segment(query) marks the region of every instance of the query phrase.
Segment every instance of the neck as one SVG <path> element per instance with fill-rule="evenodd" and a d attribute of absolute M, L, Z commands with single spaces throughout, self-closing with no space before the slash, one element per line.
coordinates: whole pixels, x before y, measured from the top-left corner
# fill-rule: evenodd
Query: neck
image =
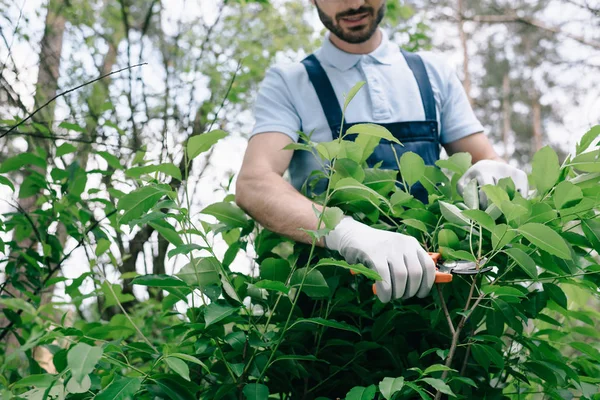
<path fill-rule="evenodd" d="M 331 33 L 329 39 L 336 47 L 345 52 L 355 54 L 367 54 L 373 52 L 381 44 L 382 38 L 382 34 L 380 29 L 377 29 L 375 33 L 366 42 L 360 43 L 355 44 L 344 41 L 335 35 L 336 34 Z"/>

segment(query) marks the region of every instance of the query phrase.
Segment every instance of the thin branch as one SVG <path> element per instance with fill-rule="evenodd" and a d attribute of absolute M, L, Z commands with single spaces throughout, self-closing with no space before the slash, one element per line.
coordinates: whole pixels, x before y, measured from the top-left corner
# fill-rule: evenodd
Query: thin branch
<path fill-rule="evenodd" d="M 600 49 L 600 42 L 593 40 L 586 39 L 585 37 L 569 33 L 557 27 L 548 25 L 541 21 L 533 18 L 521 17 L 515 14 L 507 14 L 503 15 L 476 15 L 471 17 L 463 16 L 463 20 L 468 20 L 480 23 L 520 23 L 539 28 L 540 29 L 564 36 L 588 46 Z"/>
<path fill-rule="evenodd" d="M 98 142 L 92 139 L 74 138 L 69 136 L 55 135 L 46 135 L 37 133 L 17 132 L 10 136 L 25 136 L 43 139 L 52 140 L 61 140 L 81 143 L 102 145 L 103 146 L 121 149 L 123 148 L 135 151 L 140 150 L 138 149 L 124 145 L 118 146 L 120 145 Z M 4 130 L 0 127 L 0 132 L 8 132 L 8 130 Z"/>
<path fill-rule="evenodd" d="M 61 93 L 58 94 L 49 100 L 43 105 L 35 110 L 35 111 L 5 132 L 0 134 L 0 138 L 4 137 L 10 133 L 37 114 L 41 110 L 60 97 L 100 80 L 111 75 L 119 73 L 123 71 L 138 67 L 143 65 L 147 65 L 147 63 L 143 63 L 135 65 L 126 67 L 109 73 L 101 76 L 91 81 L 85 83 Z"/>
<path fill-rule="evenodd" d="M 436 285 L 437 290 L 443 310 L 447 320 L 449 328 L 453 336 L 456 334 L 456 331 L 449 313 L 449 311 L 443 296 L 441 286 L 439 283 L 438 285 Z"/>
<path fill-rule="evenodd" d="M 54 268 L 50 268 L 48 273 L 42 282 L 40 286 L 33 291 L 33 296 L 26 300 L 29 304 L 38 295 L 46 284 L 53 276 L 62 266 L 63 262 L 67 260 L 72 254 L 76 250 L 83 245 L 86 236 L 93 230 L 105 219 L 109 218 L 119 210 L 115 209 L 107 214 L 99 220 L 94 222 L 84 233 L 76 246 L 58 262 Z M 0 341 L 2 341 L 10 331 L 15 322 L 11 322 L 5 327 L 4 327 L 0 333 Z M 21 315 L 23 310 L 22 309 L 17 312 L 18 315 Z"/>

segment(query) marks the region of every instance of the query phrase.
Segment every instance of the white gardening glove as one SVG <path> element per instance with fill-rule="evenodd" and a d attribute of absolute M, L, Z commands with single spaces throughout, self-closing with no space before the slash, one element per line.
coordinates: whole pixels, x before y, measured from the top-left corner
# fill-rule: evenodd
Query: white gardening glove
<path fill-rule="evenodd" d="M 476 179 L 480 187 L 487 184 L 496 185 L 501 178 L 512 178 L 515 185 L 515 189 L 524 197 L 528 196 L 529 188 L 527 174 L 523 171 L 508 164 L 500 161 L 490 160 L 480 160 L 468 169 L 458 182 L 457 187 L 459 194 L 462 195 L 465 187 L 472 179 Z M 486 209 L 488 205 L 487 197 L 484 192 L 480 190 L 479 193 L 480 208 Z"/>
<path fill-rule="evenodd" d="M 376 229 L 357 221 L 347 215 L 325 238 L 325 244 L 327 248 L 338 251 L 349 264 L 361 263 L 377 272 L 384 279 L 376 283 L 376 294 L 383 303 L 395 299 L 416 296 L 421 298 L 427 296 L 434 284 L 436 269 L 432 259 L 415 238 L 403 234 Z"/>

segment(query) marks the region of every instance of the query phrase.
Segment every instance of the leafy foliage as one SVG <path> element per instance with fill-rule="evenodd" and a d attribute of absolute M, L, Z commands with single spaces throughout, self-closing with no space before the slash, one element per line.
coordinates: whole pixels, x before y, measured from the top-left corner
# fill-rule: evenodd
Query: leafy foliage
<path fill-rule="evenodd" d="M 365 157 L 348 150 L 354 143 L 341 137 L 336 155 L 321 160 L 331 164 L 328 190 L 314 198 L 330 207 L 318 216 L 324 227 L 312 233 L 316 239 L 335 227 L 343 213 L 378 227 L 413 235 L 430 251 L 441 249 L 444 258 L 474 260 L 482 267 L 493 266 L 489 274 L 456 278 L 429 297 L 382 304 L 371 291 L 372 282 L 381 278 L 361 265 L 350 265 L 329 250 L 291 241 L 258 226 L 235 205 L 233 195 L 200 211 L 218 221 L 214 225 L 186 212 L 186 192 L 177 193 L 160 180 L 172 176 L 153 173 L 170 171 L 168 164 L 155 166 L 137 188 L 114 203 L 103 201 L 105 217 L 97 220 L 88 210 L 95 193 L 86 183 L 89 173 L 75 164 L 68 174 L 82 177 L 82 186 L 72 184 L 57 166 L 47 165 L 48 177 L 37 181 L 38 209 L 30 213 L 18 212 L 3 215 L 1 227 L 16 239 L 2 244 L 3 254 L 10 254 L 5 271 L 9 285 L 27 296 L 14 299 L 4 290 L 0 299 L 9 325 L 2 329 L 2 394 L 7 398 L 37 398 L 45 393 L 62 398 L 157 398 L 265 399 L 271 395 L 358 399 L 432 398 L 436 392 L 455 398 L 500 398 L 511 393 L 542 392 L 555 399 L 573 395 L 591 399 L 598 389 L 600 352 L 590 339 L 596 338 L 597 311 L 590 309 L 590 299 L 597 299 L 599 265 L 595 255 L 600 248 L 600 229 L 595 219 L 600 197 L 597 172 L 582 171 L 575 157 L 558 167 L 555 154 L 549 147 L 535 155 L 535 165 L 558 170 L 555 175 L 539 175 L 535 166 L 531 176 L 538 190 L 523 198 L 509 181 L 483 188 L 493 204 L 485 211 L 468 208 L 453 186 L 469 165 L 460 154 L 439 162 L 438 169 L 425 166 L 416 153 L 399 159 L 411 183 L 421 181 L 430 193 L 428 205 L 416 200 L 398 183 L 385 184 L 367 177 L 386 172 L 365 167 Z M 133 299 L 103 272 L 118 259 L 113 255 L 114 229 L 142 229 L 150 224 L 171 243 L 170 256 L 186 257 L 188 262 L 175 276 L 160 273 L 133 277 L 132 284 L 164 292 L 164 300 L 141 303 L 126 311 L 122 306 Z M 122 312 L 95 320 L 51 317 L 61 307 L 57 303 L 41 306 L 40 295 L 55 282 L 63 282 L 73 305 L 84 310 L 83 299 L 94 298 Z M 91 271 L 74 280 L 59 276 L 60 266 L 69 255 L 49 228 L 54 220 L 66 227 L 68 234 L 89 250 Z M 230 256 L 218 257 L 211 245 L 213 235 L 221 235 L 235 252 L 254 244 L 259 273 L 232 272 Z M 208 150 L 223 133 L 188 142 L 188 155 Z M 44 374 L 33 353 L 41 347 L 50 351 L 55 374 Z M 17 156 L 0 165 L 5 171 L 28 167 L 37 158 Z M 364 125 L 356 138 L 374 137 L 378 141 L 387 134 L 377 126 Z M 84 295 L 80 288 L 86 278 L 94 282 L 96 289 Z M 17 338 L 20 347 L 6 347 L 10 336 Z M 29 248 L 17 245 L 24 238 L 32 239 Z M 360 172 L 347 176 L 349 162 Z M 316 145 L 307 150 L 320 155 Z M 181 301 L 189 306 L 174 308 Z"/>

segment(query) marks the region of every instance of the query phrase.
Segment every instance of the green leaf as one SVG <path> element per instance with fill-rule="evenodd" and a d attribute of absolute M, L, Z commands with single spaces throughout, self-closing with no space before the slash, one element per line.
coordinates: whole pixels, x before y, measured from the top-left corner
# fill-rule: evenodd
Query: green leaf
<path fill-rule="evenodd" d="M 14 311 L 22 311 L 26 313 L 30 314 L 34 316 L 37 315 L 37 310 L 33 305 L 22 298 L 0 298 L 0 305 L 3 305 L 8 308 Z"/>
<path fill-rule="evenodd" d="M 355 387 L 348 392 L 346 396 L 345 400 L 374 400 L 377 389 L 376 385 L 372 385 L 368 387 Z"/>
<path fill-rule="evenodd" d="M 157 274 L 153 275 L 144 275 L 135 277 L 130 283 L 134 284 L 151 287 L 157 287 L 161 288 L 170 287 L 187 287 L 186 283 L 181 280 L 169 275 L 161 274 Z"/>
<path fill-rule="evenodd" d="M 333 177 L 332 182 L 333 186 L 340 178 L 350 177 L 360 182 L 364 180 L 365 176 L 365 172 L 361 166 L 357 162 L 352 160 L 348 158 L 338 158 L 333 166 L 335 170 L 334 178 Z M 349 142 L 342 142 L 343 146 L 344 145 Z M 335 177 L 337 178 L 334 182 Z"/>
<path fill-rule="evenodd" d="M 53 382 L 57 381 L 58 375 L 46 374 L 34 374 L 25 377 L 13 384 L 12 388 L 15 389 L 33 386 L 33 387 L 46 388 L 51 386 Z"/>
<path fill-rule="evenodd" d="M 243 393 L 246 397 L 247 400 L 267 400 L 269 396 L 269 391 L 268 387 L 262 384 L 256 383 L 249 383 L 244 386 Z"/>
<path fill-rule="evenodd" d="M 403 223 L 403 224 L 418 230 L 428 235 L 429 233 L 429 229 L 428 231 L 427 227 L 424 222 L 421 221 L 416 219 L 405 219 L 400 222 Z"/>
<path fill-rule="evenodd" d="M 69 380 L 66 386 L 66 390 L 70 393 L 86 393 L 91 387 L 91 380 L 89 376 L 90 375 L 86 375 L 81 383 L 77 382 L 77 380 L 73 378 L 69 379 Z"/>
<path fill-rule="evenodd" d="M 414 383 L 409 381 L 408 381 L 404 383 L 406 384 L 405 385 L 410 388 L 416 392 L 420 395 L 421 399 L 426 400 L 431 400 L 431 397 L 421 388 Z"/>
<path fill-rule="evenodd" d="M 63 143 L 63 144 L 59 146 L 56 150 L 56 157 L 60 157 L 64 155 L 72 153 L 78 150 L 77 149 L 76 147 L 70 143 Z"/>
<path fill-rule="evenodd" d="M 186 380 L 190 382 L 189 368 L 185 362 L 178 358 L 172 357 L 167 357 L 163 359 L 169 367 L 180 376 Z"/>
<path fill-rule="evenodd" d="M 427 378 L 422 378 L 421 381 L 423 381 L 427 383 L 433 387 L 437 390 L 443 393 L 453 397 L 457 397 L 456 396 L 452 391 L 450 387 L 443 381 L 441 379 Z"/>
<path fill-rule="evenodd" d="M 535 261 L 525 252 L 518 248 L 508 248 L 503 251 L 512 258 L 523 270 L 527 275 L 533 279 L 537 279 L 538 275 Z"/>
<path fill-rule="evenodd" d="M 200 213 L 214 216 L 218 221 L 224 223 L 228 229 L 241 228 L 245 228 L 249 227 L 250 222 L 243 210 L 242 210 L 231 202 L 218 202 L 210 205 L 204 208 Z"/>
<path fill-rule="evenodd" d="M 320 259 L 314 267 L 329 266 L 335 266 L 347 269 L 359 274 L 362 274 L 368 278 L 378 281 L 383 280 L 378 273 L 361 264 L 350 264 L 345 261 L 328 258 L 326 259 Z"/>
<path fill-rule="evenodd" d="M 479 196 L 478 183 L 476 179 L 471 179 L 465 186 L 463 190 L 462 197 L 463 195 L 464 202 L 467 207 L 472 210 L 479 210 L 480 206 Z"/>
<path fill-rule="evenodd" d="M 329 296 L 330 291 L 326 281 L 321 272 L 315 269 L 311 270 L 307 268 L 301 268 L 294 271 L 290 282 L 292 287 L 296 286 L 300 286 L 303 280 L 302 291 L 312 298 L 321 298 Z"/>
<path fill-rule="evenodd" d="M 485 185 L 481 188 L 489 200 L 494 204 L 501 208 L 502 204 L 507 201 L 510 201 L 508 194 L 501 188 L 497 186 L 491 185 Z"/>
<path fill-rule="evenodd" d="M 4 185 L 10 187 L 13 192 L 15 191 L 15 189 L 13 183 L 7 178 L 3 176 L 0 176 L 0 185 Z"/>
<path fill-rule="evenodd" d="M 360 81 L 353 86 L 345 97 L 344 107 L 343 111 L 345 112 L 345 109 L 346 111 L 348 105 L 358 92 L 364 85 L 367 82 L 363 81 Z"/>
<path fill-rule="evenodd" d="M 240 309 L 236 307 L 225 306 L 215 303 L 210 303 L 206 308 L 204 316 L 206 327 L 218 322 L 236 313 Z"/>
<path fill-rule="evenodd" d="M 450 371 L 457 372 L 457 371 L 444 365 L 440 364 L 435 364 L 426 368 L 424 372 L 422 372 L 426 375 L 430 374 L 434 372 L 445 371 Z"/>
<path fill-rule="evenodd" d="M 555 189 L 553 195 L 554 204 L 557 209 L 568 208 L 577 205 L 583 198 L 583 194 L 582 189 L 572 183 L 567 181 L 563 181 L 558 184 Z"/>
<path fill-rule="evenodd" d="M 136 392 L 140 389 L 142 378 L 119 377 L 114 379 L 111 383 L 94 397 L 94 400 L 124 400 L 132 398 Z"/>
<path fill-rule="evenodd" d="M 404 386 L 404 377 L 395 378 L 385 377 L 379 384 L 379 390 L 386 400 L 390 400 L 395 393 L 401 390 Z"/>
<path fill-rule="evenodd" d="M 95 366 L 100 359 L 103 353 L 103 348 L 96 346 L 93 347 L 85 343 L 78 343 L 69 350 L 67 356 L 67 362 L 68 366 L 71 370 L 73 378 L 79 383 L 81 384 L 84 378 L 94 370 Z"/>
<path fill-rule="evenodd" d="M 119 199 L 117 209 L 125 211 L 120 218 L 119 222 L 122 224 L 126 224 L 130 221 L 139 218 L 156 204 L 168 191 L 165 187 L 159 186 L 144 186 L 129 193 Z"/>
<path fill-rule="evenodd" d="M 195 257 L 194 261 L 187 264 L 175 275 L 190 286 L 203 288 L 212 285 L 220 285 L 219 264 L 218 260 L 213 257 L 199 259 Z"/>
<path fill-rule="evenodd" d="M 323 160 L 327 160 L 330 161 L 337 157 L 338 157 L 339 153 L 341 149 L 341 143 L 337 140 L 326 142 L 319 142 L 316 146 L 316 150 Z"/>
<path fill-rule="evenodd" d="M 177 358 L 200 365 L 207 373 L 211 373 L 208 367 L 201 361 L 197 358 L 193 356 L 187 354 L 181 353 L 171 353 L 170 355 L 169 353 L 169 358 L 173 358 L 173 357 Z"/>
<path fill-rule="evenodd" d="M 596 348 L 593 346 L 587 343 L 581 342 L 571 342 L 570 346 L 588 356 L 598 363 L 600 363 L 600 351 Z"/>
<path fill-rule="evenodd" d="M 33 165 L 38 167 L 42 169 L 46 169 L 46 161 L 42 158 L 32 153 L 22 153 L 7 159 L 0 165 L 0 173 L 4 173 L 13 171 L 18 170 L 27 165 Z"/>
<path fill-rule="evenodd" d="M 108 239 L 102 238 L 100 238 L 97 242 L 95 251 L 95 255 L 98 257 L 108 251 L 111 245 L 111 243 Z"/>
<path fill-rule="evenodd" d="M 589 147 L 600 135 L 600 125 L 596 125 L 591 128 L 586 134 L 584 134 L 580 141 L 576 146 L 576 154 L 578 155 L 589 148 Z"/>
<path fill-rule="evenodd" d="M 586 172 L 600 172 L 600 150 L 594 150 L 589 152 L 583 153 L 575 157 L 571 161 L 568 165 L 573 167 L 578 170 Z"/>
<path fill-rule="evenodd" d="M 422 158 L 417 154 L 413 152 L 409 151 L 403 154 L 400 159 L 400 171 L 403 179 L 406 184 L 410 187 L 420 180 L 423 176 L 425 171 L 425 164 Z"/>
<path fill-rule="evenodd" d="M 343 212 L 340 208 L 336 207 L 329 207 L 324 210 L 323 221 L 327 229 L 333 230 L 337 226 L 344 216 Z"/>
<path fill-rule="evenodd" d="M 560 166 L 558 157 L 555 151 L 548 146 L 541 149 L 534 155 L 532 163 L 532 170 L 531 177 L 533 178 L 533 182 L 540 195 L 544 194 L 554 186 L 558 179 L 560 174 Z"/>
<path fill-rule="evenodd" d="M 346 323 L 337 321 L 324 319 L 324 318 L 317 317 L 315 318 L 300 318 L 295 321 L 290 325 L 290 329 L 297 325 L 306 323 L 319 325 L 323 326 L 352 332 L 360 335 L 360 331 L 355 327 Z"/>
<path fill-rule="evenodd" d="M 137 167 L 130 168 L 125 171 L 126 176 L 134 178 L 138 178 L 142 175 L 150 174 L 160 172 L 172 177 L 180 181 L 182 178 L 180 169 L 172 163 L 165 163 L 157 165 L 149 165 Z"/>
<path fill-rule="evenodd" d="M 571 252 L 565 240 L 556 232 L 547 226 L 537 223 L 528 223 L 517 229 L 528 240 L 536 246 L 549 253 L 564 259 L 571 259 Z"/>
<path fill-rule="evenodd" d="M 463 225 L 467 225 L 471 222 L 464 216 L 463 216 L 459 208 L 453 204 L 447 203 L 443 201 L 439 201 L 439 204 L 442 215 L 448 222 L 463 226 Z"/>
<path fill-rule="evenodd" d="M 123 304 L 131 301 L 136 300 L 134 296 L 130 294 L 123 294 L 121 286 L 118 284 L 111 284 L 107 281 L 104 281 L 101 286 L 102 291 L 105 296 L 104 308 L 106 308 L 117 305 L 119 303 Z"/>
<path fill-rule="evenodd" d="M 495 349 L 489 346 L 480 344 L 472 344 L 471 348 L 473 356 L 476 362 L 480 365 L 487 371 L 489 370 L 490 362 L 492 362 L 501 369 L 504 365 L 504 360 L 500 353 Z"/>
<path fill-rule="evenodd" d="M 536 360 L 523 362 L 521 367 L 531 372 L 543 380 L 547 384 L 555 386 L 557 383 L 557 376 L 552 368 L 550 368 L 547 364 Z"/>
<path fill-rule="evenodd" d="M 508 286 L 487 285 L 482 287 L 482 293 L 487 294 L 493 293 L 497 297 L 501 298 L 502 297 L 525 297 L 527 294 L 518 289 L 514 287 Z M 509 300 L 504 299 L 507 301 Z"/>
<path fill-rule="evenodd" d="M 221 139 L 227 136 L 228 134 L 222 130 L 215 130 L 210 132 L 197 135 L 190 138 L 187 143 L 186 148 L 188 158 L 189 162 L 202 153 L 207 151 L 215 144 Z"/>
<path fill-rule="evenodd" d="M 600 251 L 600 221 L 592 219 L 590 220 L 581 220 L 581 226 L 585 236 L 590 243 L 586 247 L 590 246 L 597 251 Z"/>
<path fill-rule="evenodd" d="M 414 197 L 408 193 L 403 191 L 404 190 L 397 190 L 391 197 L 390 199 L 392 206 L 402 205 L 406 204 L 411 201 Z"/>
<path fill-rule="evenodd" d="M 454 154 L 447 159 L 441 160 L 437 160 L 435 163 L 438 167 L 447 169 L 456 173 L 461 176 L 466 172 L 471 165 L 472 161 L 472 157 L 470 153 L 464 152 Z"/>
<path fill-rule="evenodd" d="M 148 223 L 151 227 L 155 229 L 159 234 L 172 244 L 176 246 L 180 246 L 184 244 L 184 243 L 179 234 L 175 230 L 173 226 L 169 224 L 166 220 L 155 220 Z"/>
<path fill-rule="evenodd" d="M 511 229 L 505 224 L 500 224 L 493 228 L 492 235 L 492 245 L 494 250 L 498 250 L 501 249 L 513 240 L 517 235 L 515 231 Z"/>
<path fill-rule="evenodd" d="M 350 127 L 346 132 L 347 135 L 352 134 L 362 134 L 380 138 L 385 139 L 390 141 L 401 145 L 401 142 L 393 136 L 391 132 L 383 126 L 369 123 L 362 124 L 357 124 Z"/>
<path fill-rule="evenodd" d="M 343 203 L 360 204 L 363 210 L 368 207 L 375 209 L 371 205 L 377 206 L 381 203 L 385 203 L 388 208 L 392 208 L 387 198 L 383 196 L 374 190 L 359 182 L 352 178 L 342 178 L 335 185 L 332 195 L 334 195 L 335 200 Z"/>
<path fill-rule="evenodd" d="M 440 247 L 440 251 L 444 257 L 445 258 L 447 258 L 457 260 L 465 260 L 469 261 L 476 262 L 476 257 L 475 259 L 474 255 L 467 251 L 463 250 L 455 250 L 448 248 L 444 247 Z"/>
<path fill-rule="evenodd" d="M 492 217 L 484 211 L 477 209 L 472 210 L 466 210 L 462 211 L 462 215 L 474 221 L 489 231 L 493 231 L 496 225 Z"/>
<path fill-rule="evenodd" d="M 267 280 L 262 280 L 260 281 L 255 283 L 254 286 L 258 288 L 277 291 L 277 292 L 281 292 L 288 295 L 289 289 L 283 282 Z"/>
<path fill-rule="evenodd" d="M 262 279 L 273 281 L 277 281 L 285 283 L 290 275 L 291 269 L 289 262 L 283 259 L 273 258 L 268 258 L 263 260 L 260 266 L 260 275 Z"/>
<path fill-rule="evenodd" d="M 183 254 L 188 254 L 192 252 L 194 250 L 206 250 L 207 248 L 203 246 L 201 246 L 197 244 L 182 244 L 173 249 L 168 252 L 168 258 L 171 258 L 176 255 Z"/>
<path fill-rule="evenodd" d="M 118 170 L 123 168 L 122 167 L 119 158 L 105 151 L 98 151 L 97 154 L 103 158 L 104 158 L 108 165 L 114 169 Z"/>
<path fill-rule="evenodd" d="M 550 283 L 543 283 L 543 287 L 544 291 L 548 294 L 549 298 L 551 299 L 561 307 L 567 310 L 567 298 L 565 294 L 562 289 L 558 286 L 554 284 Z"/>
<path fill-rule="evenodd" d="M 440 247 L 455 248 L 459 246 L 460 242 L 458 237 L 454 231 L 447 229 L 441 229 L 438 233 L 438 246 Z"/>
<path fill-rule="evenodd" d="M 58 126 L 65 129 L 70 130 L 71 130 L 82 133 L 85 132 L 84 128 L 82 128 L 79 124 L 62 121 Z"/>

